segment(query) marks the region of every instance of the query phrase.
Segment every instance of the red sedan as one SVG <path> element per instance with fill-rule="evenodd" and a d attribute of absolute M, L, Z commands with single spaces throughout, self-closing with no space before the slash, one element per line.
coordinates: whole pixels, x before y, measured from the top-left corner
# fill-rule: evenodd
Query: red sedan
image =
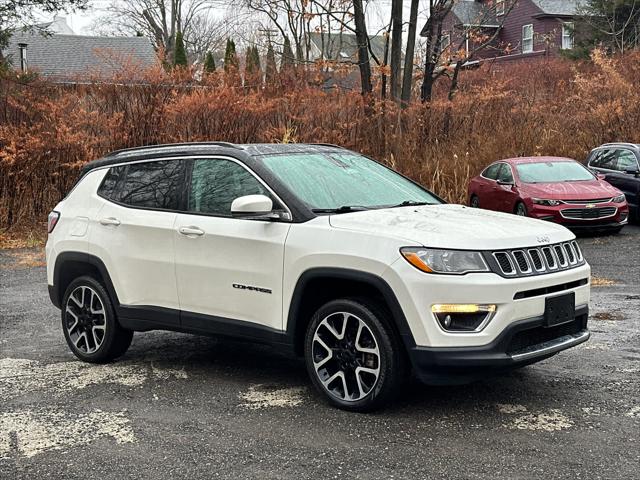
<path fill-rule="evenodd" d="M 628 221 L 629 210 L 624 194 L 579 163 L 572 159 L 555 157 L 523 157 L 497 161 L 490 165 L 478 176 L 471 179 L 468 189 L 469 201 L 470 206 L 511 213 L 560 223 L 570 228 L 604 229 L 619 231 Z"/>

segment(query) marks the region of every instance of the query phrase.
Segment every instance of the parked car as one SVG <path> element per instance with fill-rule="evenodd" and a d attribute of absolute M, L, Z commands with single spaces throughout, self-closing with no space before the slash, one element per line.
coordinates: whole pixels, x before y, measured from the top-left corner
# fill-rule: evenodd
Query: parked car
<path fill-rule="evenodd" d="M 573 229 L 606 230 L 617 232 L 628 222 L 628 208 L 624 194 L 575 160 L 556 157 L 521 157 L 497 161 L 485 168 L 481 174 L 471 179 L 468 189 L 469 201 L 470 206 L 511 213 L 559 223 Z"/>
<path fill-rule="evenodd" d="M 335 406 L 359 412 L 379 407 L 396 395 L 410 368 L 426 383 L 467 382 L 484 375 L 537 362 L 588 340 L 589 268 L 572 233 L 560 225 L 444 203 L 437 196 L 390 169 L 357 153 L 327 145 L 236 145 L 223 142 L 146 147 L 115 152 L 85 166 L 79 181 L 48 217 L 47 276 L 51 301 L 61 309 L 62 328 L 69 348 L 81 361 L 106 362 L 125 354 L 134 332 L 158 329 L 223 336 L 269 343 L 303 356 L 313 385 Z"/>
<path fill-rule="evenodd" d="M 625 194 L 630 212 L 630 218 L 636 221 L 640 221 L 640 144 L 622 143 L 609 143 L 592 150 L 587 158 L 587 164 L 589 168 L 603 175 L 607 182 L 616 187 Z"/>

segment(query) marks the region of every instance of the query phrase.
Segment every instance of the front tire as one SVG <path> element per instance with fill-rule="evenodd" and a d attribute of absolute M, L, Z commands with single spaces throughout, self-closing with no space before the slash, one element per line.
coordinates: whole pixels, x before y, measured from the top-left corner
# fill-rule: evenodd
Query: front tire
<path fill-rule="evenodd" d="M 106 363 L 124 354 L 130 345 L 133 337 L 133 332 L 122 328 L 117 321 L 111 299 L 102 284 L 92 277 L 88 276 L 83 276 L 74 280 L 66 289 L 62 304 L 62 325 L 65 338 L 70 349 L 76 357 L 83 361 L 93 363 Z"/>
<path fill-rule="evenodd" d="M 479 197 L 475 194 L 471 196 L 469 204 L 471 208 L 479 208 L 480 206 Z"/>
<path fill-rule="evenodd" d="M 515 214 L 519 216 L 528 216 L 528 212 L 526 206 L 523 202 L 519 201 L 516 205 L 514 211 Z"/>
<path fill-rule="evenodd" d="M 388 404 L 398 393 L 405 378 L 406 370 L 406 361 L 402 345 L 392 327 L 390 314 L 374 303 L 364 299 L 341 299 L 328 302 L 315 313 L 307 329 L 305 340 L 305 360 L 308 372 L 315 387 L 329 403 L 341 409 L 360 412 L 371 411 Z"/>

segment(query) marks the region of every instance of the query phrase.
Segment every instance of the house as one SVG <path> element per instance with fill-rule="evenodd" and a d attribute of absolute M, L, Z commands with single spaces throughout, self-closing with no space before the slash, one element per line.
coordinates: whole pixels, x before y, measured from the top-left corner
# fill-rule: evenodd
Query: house
<path fill-rule="evenodd" d="M 74 81 L 84 77 L 111 77 L 126 65 L 144 69 L 158 64 L 157 56 L 151 43 L 144 37 L 106 37 L 75 35 L 66 23 L 64 17 L 56 17 L 52 23 L 38 25 L 33 31 L 15 32 L 10 38 L 7 46 L 2 51 L 2 56 L 10 62 L 15 70 L 22 72 L 35 72 L 54 81 Z M 43 27 L 47 29 L 47 33 L 42 32 Z"/>
<path fill-rule="evenodd" d="M 460 50 L 467 52 L 495 35 L 495 39 L 486 47 L 475 54 L 473 60 L 528 60 L 543 56 L 556 56 L 562 50 L 573 49 L 573 21 L 578 15 L 585 0 L 457 0 L 444 20 L 441 44 L 443 51 L 453 52 Z M 426 28 L 420 35 L 425 36 Z"/>
<path fill-rule="evenodd" d="M 313 32 L 309 34 L 309 56 L 312 61 L 318 61 L 322 60 L 334 62 L 345 63 L 358 64 L 358 44 L 355 34 L 331 32 Z M 384 56 L 385 44 L 386 40 L 384 36 L 379 35 L 369 37 L 370 46 L 374 56 L 382 63 Z M 375 60 L 371 58 L 372 64 L 376 64 Z"/>

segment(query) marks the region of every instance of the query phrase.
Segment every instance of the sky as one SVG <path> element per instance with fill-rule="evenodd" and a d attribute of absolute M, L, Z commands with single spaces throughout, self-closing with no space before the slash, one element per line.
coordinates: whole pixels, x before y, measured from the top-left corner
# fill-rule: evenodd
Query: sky
<path fill-rule="evenodd" d="M 96 33 L 92 31 L 92 25 L 99 17 L 104 8 L 111 4 L 113 0 L 93 0 L 89 2 L 89 7 L 86 11 L 68 14 L 62 13 L 59 15 L 67 17 L 67 22 L 76 34 L 85 35 L 90 35 Z M 391 4 L 391 0 L 370 0 L 367 5 L 368 28 L 370 35 L 382 29 L 383 29 L 390 15 Z M 418 32 L 426 20 L 426 12 L 428 3 L 426 0 L 422 0 L 419 9 Z M 404 0 L 404 9 L 403 20 L 408 22 L 410 5 L 410 0 Z M 219 15 L 224 17 L 225 11 L 224 6 L 219 9 Z M 49 21 L 53 17 L 40 15 L 43 21 Z"/>

